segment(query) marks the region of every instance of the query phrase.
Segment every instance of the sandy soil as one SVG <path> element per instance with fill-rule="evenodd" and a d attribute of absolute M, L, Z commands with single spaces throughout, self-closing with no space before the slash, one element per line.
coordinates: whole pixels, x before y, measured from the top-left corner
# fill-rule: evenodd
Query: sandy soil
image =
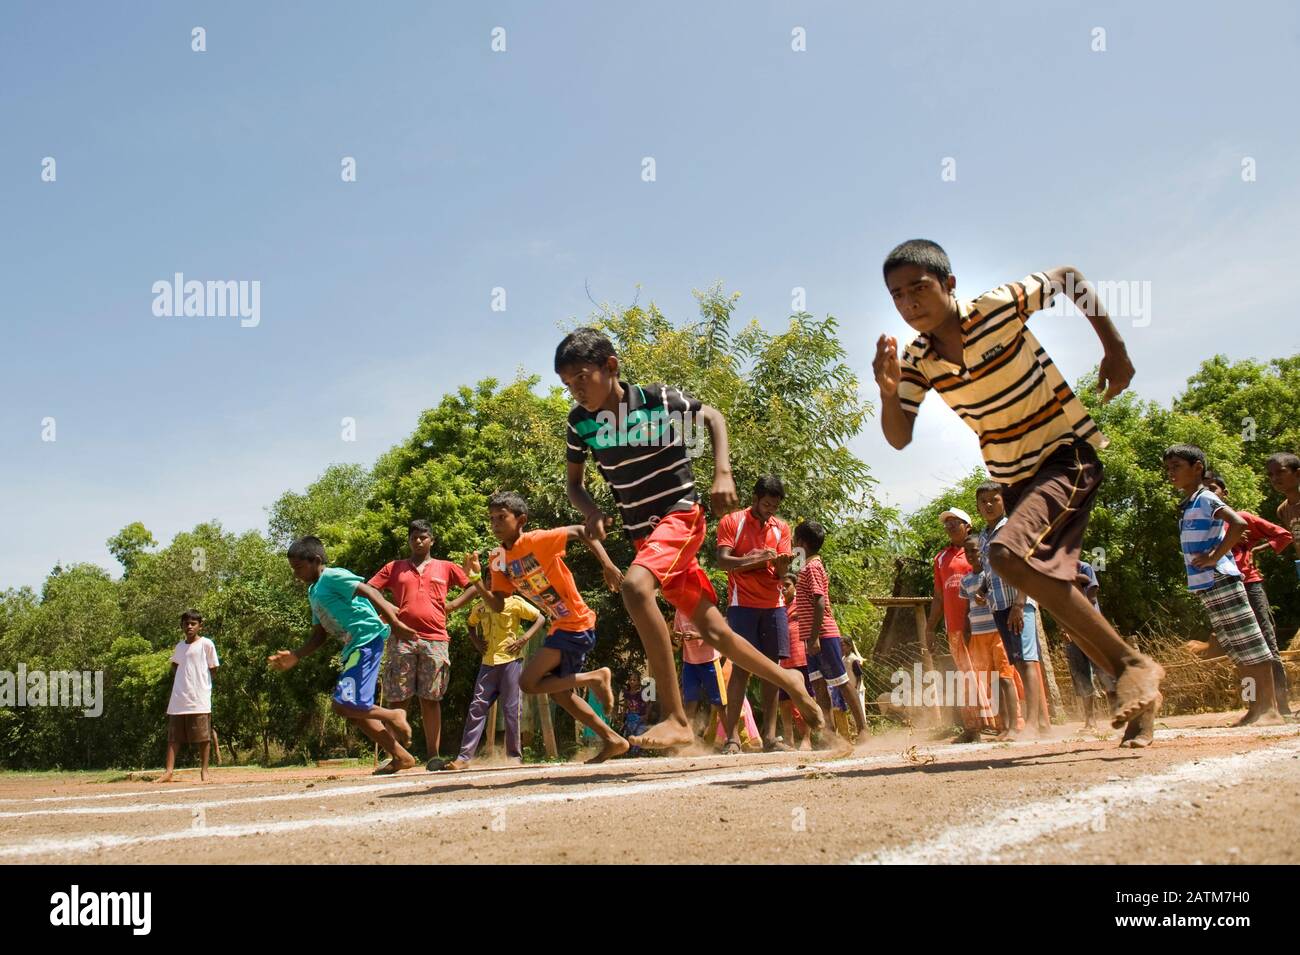
<path fill-rule="evenodd" d="M 1162 719 L 1155 746 L 1147 751 L 1120 750 L 1114 732 L 1082 734 L 1078 724 L 1058 729 L 1053 739 L 1033 743 L 952 745 L 902 731 L 873 738 L 841 760 L 809 753 L 633 759 L 592 767 L 577 764 L 473 769 L 460 774 L 405 773 L 376 779 L 363 769 L 215 770 L 206 785 L 189 769 L 167 786 L 133 780 L 106 784 L 71 775 L 0 778 L 0 862 L 130 863 L 345 862 L 862 863 L 1300 863 L 1300 725 L 1263 729 L 1229 727 L 1236 713 Z"/>

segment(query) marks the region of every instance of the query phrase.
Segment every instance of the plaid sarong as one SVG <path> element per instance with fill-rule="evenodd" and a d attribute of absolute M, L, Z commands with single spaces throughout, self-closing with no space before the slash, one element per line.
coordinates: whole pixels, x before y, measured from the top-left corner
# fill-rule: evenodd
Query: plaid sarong
<path fill-rule="evenodd" d="M 1211 588 L 1200 593 L 1211 622 L 1219 645 L 1234 663 L 1242 667 L 1272 662 L 1274 657 L 1261 630 L 1240 577 L 1222 576 L 1217 578 Z"/>

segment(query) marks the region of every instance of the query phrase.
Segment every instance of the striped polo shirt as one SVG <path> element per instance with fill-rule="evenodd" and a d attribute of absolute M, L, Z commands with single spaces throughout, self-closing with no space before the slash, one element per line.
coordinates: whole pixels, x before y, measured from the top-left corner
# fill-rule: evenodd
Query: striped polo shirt
<path fill-rule="evenodd" d="M 623 383 L 624 398 L 616 415 L 603 411 L 594 414 L 577 405 L 569 412 L 567 434 L 567 461 L 581 464 L 590 450 L 602 476 L 608 483 L 617 502 L 626 533 L 634 540 L 649 535 L 660 518 L 673 511 L 690 510 L 699 502 L 684 433 L 684 416 L 690 416 L 689 429 L 695 429 L 702 403 L 665 384 L 639 385 Z"/>
<path fill-rule="evenodd" d="M 968 622 L 970 634 L 980 634 L 998 632 L 991 605 L 987 604 L 980 605 L 975 598 L 984 588 L 984 575 L 980 572 L 972 572 L 962 577 L 960 584 L 960 594 L 969 601 Z"/>
<path fill-rule="evenodd" d="M 1240 578 L 1240 572 L 1230 554 L 1224 554 L 1213 568 L 1197 568 L 1190 560 L 1197 555 L 1212 552 L 1223 539 L 1226 521 L 1214 517 L 1215 513 L 1225 506 L 1224 502 L 1208 489 L 1202 487 L 1189 498 L 1180 504 L 1180 541 L 1185 561 L 1189 590 L 1202 591 L 1210 589 L 1214 584 L 1216 574 Z"/>
<path fill-rule="evenodd" d="M 914 416 L 927 392 L 933 388 L 977 435 L 988 472 L 994 480 L 1009 485 L 1030 478 L 1053 450 L 1080 438 L 1100 449 L 1108 442 L 1025 323 L 1029 315 L 1051 303 L 1051 285 L 1045 273 L 1034 273 L 1020 282 L 1003 285 L 969 302 L 958 301 L 963 341 L 963 364 L 959 366 L 940 357 L 929 336 L 922 333 L 903 351 L 898 395 L 903 409 Z"/>

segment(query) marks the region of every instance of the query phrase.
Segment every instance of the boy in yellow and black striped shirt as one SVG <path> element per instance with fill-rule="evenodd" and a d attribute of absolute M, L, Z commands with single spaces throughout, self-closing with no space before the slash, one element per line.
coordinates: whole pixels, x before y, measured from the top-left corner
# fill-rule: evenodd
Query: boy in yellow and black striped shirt
<path fill-rule="evenodd" d="M 880 336 L 873 368 L 882 399 L 881 424 L 888 442 L 898 450 L 910 443 L 920 403 L 934 389 L 977 435 L 989 475 L 1002 485 L 1007 518 L 990 542 L 989 560 L 998 575 L 1050 611 L 1092 661 L 1117 679 L 1117 698 L 1112 725 L 1128 725 L 1121 745 L 1141 747 L 1151 743 L 1164 669 L 1148 657 L 1133 650 L 1074 585 L 1086 522 L 1103 474 L 1097 452 L 1107 441 L 1026 324 L 1030 315 L 1048 306 L 1055 293 L 1066 289 L 1093 326 L 1104 349 L 1097 382 L 1107 401 L 1125 389 L 1135 373 L 1122 339 L 1084 276 L 1067 265 L 1039 272 L 966 301 L 955 296 L 956 280 L 944 249 L 929 240 L 909 240 L 891 251 L 883 264 L 884 279 L 898 311 L 918 335 L 900 354 L 896 338 Z"/>

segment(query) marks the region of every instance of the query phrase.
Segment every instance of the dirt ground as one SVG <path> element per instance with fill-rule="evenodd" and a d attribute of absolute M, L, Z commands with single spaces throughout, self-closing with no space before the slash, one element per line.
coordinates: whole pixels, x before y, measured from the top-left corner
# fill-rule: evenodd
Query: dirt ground
<path fill-rule="evenodd" d="M 594 767 L 575 764 L 474 769 L 460 774 L 430 774 L 419 768 L 394 777 L 372 777 L 366 769 L 214 770 L 206 785 L 189 769 L 167 786 L 134 780 L 105 783 L 67 775 L 0 776 L 0 862 L 17 863 L 465 863 L 595 862 L 600 863 L 1300 863 L 1300 726 L 1233 729 L 1234 713 L 1163 719 L 1150 751 L 1120 750 L 1115 732 L 1083 734 L 1078 724 L 1058 728 L 1050 741 L 955 746 L 903 731 L 874 737 L 840 760 L 813 753 L 629 759 Z"/>

